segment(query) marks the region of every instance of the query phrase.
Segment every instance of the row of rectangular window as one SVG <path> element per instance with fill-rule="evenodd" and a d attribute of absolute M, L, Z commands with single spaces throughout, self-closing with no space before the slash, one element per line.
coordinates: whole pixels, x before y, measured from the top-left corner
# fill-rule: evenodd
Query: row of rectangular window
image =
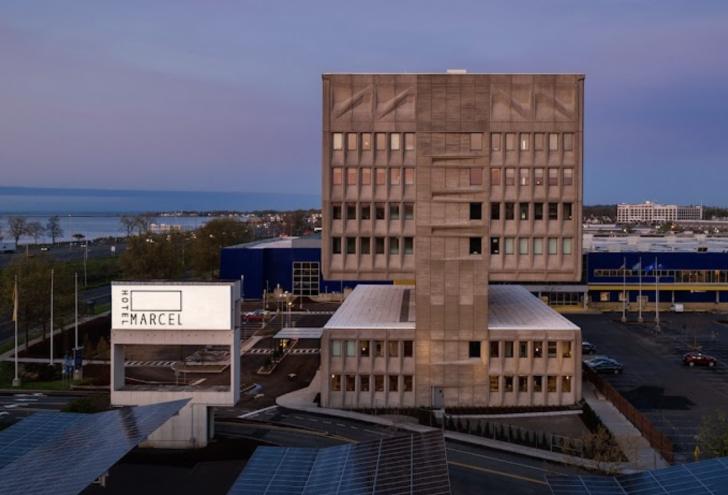
<path fill-rule="evenodd" d="M 496 393 L 500 391 L 501 387 L 501 380 L 503 383 L 503 391 L 507 393 L 516 392 L 529 392 L 529 389 L 536 393 L 543 392 L 543 376 L 539 375 L 529 376 L 514 376 L 506 375 L 504 376 L 490 376 L 489 381 L 489 389 L 491 393 Z M 572 375 L 557 376 L 549 375 L 546 378 L 546 392 L 557 392 L 557 379 L 561 377 L 561 393 L 570 393 L 572 390 Z M 529 388 L 529 380 L 533 384 Z"/>
<path fill-rule="evenodd" d="M 552 167 L 545 169 L 543 167 L 525 168 L 505 167 L 507 168 L 490 168 L 490 180 L 491 186 L 496 186 L 502 183 L 508 186 L 514 186 L 517 184 L 521 186 L 528 186 L 532 183 L 537 186 L 547 184 L 550 186 L 559 186 L 559 175 L 561 175 L 561 184 L 564 186 L 570 186 L 574 184 L 574 169 L 571 167 L 558 168 Z M 471 179 L 471 185 L 480 185 L 478 184 L 473 184 Z M 515 175 L 518 170 L 518 176 Z"/>
<path fill-rule="evenodd" d="M 339 357 L 343 355 L 347 357 L 385 357 L 385 348 L 386 350 L 386 358 L 399 357 L 400 353 L 404 357 L 413 357 L 413 340 L 389 340 L 385 342 L 384 340 L 347 340 L 331 339 L 331 357 Z"/>
<path fill-rule="evenodd" d="M 670 278 L 676 283 L 728 283 L 728 270 L 705 270 L 683 269 L 676 269 L 668 270 L 664 269 L 656 270 L 608 269 L 595 269 L 593 272 L 594 277 L 610 277 L 608 278 L 636 277 L 640 276 L 640 272 L 643 277 L 651 277 Z"/>
<path fill-rule="evenodd" d="M 544 238 L 517 237 L 490 237 L 490 255 L 501 255 L 501 241 L 502 239 L 503 254 L 508 255 L 512 255 L 516 254 L 515 247 L 518 246 L 518 255 L 528 255 L 530 247 L 532 255 L 543 255 L 544 253 Z M 559 238 L 555 237 L 549 237 L 545 239 L 546 241 L 546 254 L 551 255 L 558 255 Z M 571 255 L 573 251 L 573 243 L 571 237 L 561 238 L 561 255 Z M 481 254 L 480 237 L 470 239 L 470 254 Z"/>
<path fill-rule="evenodd" d="M 398 392 L 400 389 L 405 392 L 409 392 L 413 391 L 413 375 L 347 375 L 331 374 L 330 379 L 330 391 L 337 392 L 344 390 L 348 392 L 355 392 L 357 378 L 359 383 L 359 392 L 370 392 L 372 389 L 372 384 L 374 392 L 385 392 L 385 376 L 387 384 L 387 391 L 392 392 Z"/>
<path fill-rule="evenodd" d="M 379 151 L 384 151 L 388 149 L 391 151 L 398 151 L 402 149 L 402 139 L 404 142 L 404 149 L 410 151 L 415 149 L 415 133 L 374 133 L 374 141 L 375 149 Z M 360 148 L 363 151 L 368 151 L 372 149 L 372 133 L 346 133 L 346 147 L 347 151 L 355 151 Z M 344 133 L 333 133 L 332 140 L 332 150 L 339 151 L 344 149 Z"/>
<path fill-rule="evenodd" d="M 397 186 L 403 183 L 406 185 L 414 185 L 415 181 L 415 170 L 413 167 L 397 168 L 386 168 L 382 167 L 370 168 L 354 168 L 332 167 L 332 185 L 343 185 L 344 181 L 344 171 L 346 174 L 346 184 L 350 186 L 360 185 L 365 186 L 372 185 L 372 175 L 374 175 L 374 184 L 378 186 L 384 186 L 388 183 L 392 186 Z M 387 175 L 389 179 L 387 182 Z"/>
<path fill-rule="evenodd" d="M 490 219 L 495 221 L 503 219 L 506 220 L 514 220 L 517 218 L 523 221 L 528 221 L 532 211 L 534 221 L 547 220 L 573 220 L 573 204 L 570 202 L 561 203 L 561 209 L 558 202 L 550 202 L 546 203 L 540 202 L 529 203 L 525 202 L 518 203 L 510 202 L 491 202 L 490 207 Z M 559 210 L 562 212 L 559 217 Z"/>
<path fill-rule="evenodd" d="M 403 217 L 406 220 L 414 220 L 414 203 L 386 203 L 374 203 L 373 208 L 371 204 L 360 204 L 358 208 L 355 204 L 333 204 L 331 207 L 331 215 L 333 220 L 354 220 L 358 219 L 363 220 L 369 220 L 373 218 L 376 220 L 398 220 Z M 372 217 L 372 210 L 375 215 Z"/>
<path fill-rule="evenodd" d="M 505 358 L 512 358 L 516 357 L 516 349 L 518 358 L 527 358 L 531 356 L 534 358 L 540 358 L 544 357 L 544 350 L 543 341 L 513 341 L 507 340 L 503 341 L 493 340 L 489 342 L 489 358 L 499 358 L 501 355 Z M 572 341 L 546 341 L 546 356 L 550 358 L 554 358 L 558 357 L 558 349 L 560 342 L 561 358 L 572 358 Z M 469 344 L 469 358 L 481 358 L 481 341 L 471 341 Z"/>
<path fill-rule="evenodd" d="M 408 237 L 345 237 L 342 243 L 342 237 L 332 237 L 332 254 L 342 254 L 342 249 L 344 254 L 357 254 L 367 255 L 372 254 L 372 239 L 374 239 L 374 254 L 381 254 L 400 255 L 400 248 L 404 255 L 414 255 L 414 237 Z"/>
<path fill-rule="evenodd" d="M 537 151 L 542 151 L 547 147 L 549 151 L 557 151 L 561 148 L 566 151 L 572 151 L 574 147 L 574 133 L 523 133 L 510 132 L 506 133 L 491 133 L 491 151 L 501 151 L 504 147 L 506 151 L 514 151 L 517 149 L 521 151 L 528 151 L 532 148 Z M 471 150 L 473 145 L 473 141 L 471 137 Z M 478 146 L 478 138 L 474 143 Z"/>

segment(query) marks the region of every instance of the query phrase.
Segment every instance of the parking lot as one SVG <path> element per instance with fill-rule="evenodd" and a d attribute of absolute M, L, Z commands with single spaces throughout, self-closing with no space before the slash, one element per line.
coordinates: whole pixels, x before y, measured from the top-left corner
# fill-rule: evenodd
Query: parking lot
<path fill-rule="evenodd" d="M 604 375 L 607 380 L 627 399 L 650 419 L 657 428 L 670 437 L 674 445 L 676 463 L 691 460 L 697 434 L 703 417 L 714 412 L 728 410 L 728 325 L 719 322 L 728 319 L 726 315 L 703 313 L 669 313 L 662 315 L 661 332 L 655 332 L 654 314 L 645 314 L 646 323 L 640 325 L 635 322 L 621 323 L 620 314 L 566 315 L 583 329 L 583 339 L 598 345 L 598 353 L 615 358 L 624 364 L 624 372 L 619 375 Z M 698 367 L 690 368 L 682 364 L 681 356 L 695 347 L 718 358 L 718 365 L 713 369 Z"/>

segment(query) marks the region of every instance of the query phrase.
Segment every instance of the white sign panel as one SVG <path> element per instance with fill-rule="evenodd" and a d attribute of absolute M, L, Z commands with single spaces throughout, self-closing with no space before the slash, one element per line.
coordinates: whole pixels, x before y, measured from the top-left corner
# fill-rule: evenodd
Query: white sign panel
<path fill-rule="evenodd" d="M 234 285 L 227 284 L 112 284 L 112 329 L 173 330 L 233 330 L 233 303 Z"/>

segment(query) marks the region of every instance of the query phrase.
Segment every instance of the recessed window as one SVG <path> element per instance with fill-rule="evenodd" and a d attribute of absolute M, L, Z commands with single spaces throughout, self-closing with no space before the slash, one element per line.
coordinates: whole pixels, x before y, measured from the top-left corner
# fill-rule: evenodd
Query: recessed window
<path fill-rule="evenodd" d="M 491 237 L 490 240 L 490 253 L 491 255 L 495 255 L 500 254 L 500 238 L 498 237 Z"/>
<path fill-rule="evenodd" d="M 377 357 L 384 357 L 384 342 L 381 340 L 375 340 L 374 343 L 374 356 Z"/>
<path fill-rule="evenodd" d="M 360 218 L 363 220 L 367 220 L 371 219 L 371 206 L 367 204 L 368 205 L 361 205 L 360 210 Z"/>
<path fill-rule="evenodd" d="M 414 204 L 410 203 L 405 203 L 404 206 L 404 218 L 407 220 L 413 220 L 415 216 L 414 209 Z"/>
<path fill-rule="evenodd" d="M 384 390 L 384 376 L 382 375 L 374 375 L 374 386 L 375 392 L 383 392 Z"/>
<path fill-rule="evenodd" d="M 330 390 L 333 392 L 340 392 L 341 390 L 341 375 L 336 374 L 332 374 L 330 380 Z"/>
<path fill-rule="evenodd" d="M 371 254 L 371 239 L 368 237 L 364 237 L 360 238 L 360 254 Z"/>
<path fill-rule="evenodd" d="M 390 184 L 393 185 L 400 185 L 401 183 L 401 170 L 397 168 L 393 168 L 395 169 L 390 169 Z"/>
<path fill-rule="evenodd" d="M 381 186 L 387 185 L 386 184 L 386 169 L 382 168 L 376 168 L 375 171 L 375 177 L 376 185 Z"/>
<path fill-rule="evenodd" d="M 528 392 L 528 377 L 526 376 L 519 376 L 518 379 L 518 391 L 521 392 Z"/>
<path fill-rule="evenodd" d="M 402 376 L 403 380 L 403 388 L 405 392 L 409 392 L 413 391 L 413 376 L 411 375 L 404 375 Z"/>
<path fill-rule="evenodd" d="M 500 341 L 490 341 L 489 346 L 489 354 L 490 358 L 498 358 L 500 354 Z"/>
<path fill-rule="evenodd" d="M 528 358 L 528 342 L 524 341 L 520 341 L 519 344 L 519 358 Z"/>
<path fill-rule="evenodd" d="M 399 341 L 395 340 L 390 340 L 388 343 L 388 357 L 399 357 Z"/>
<path fill-rule="evenodd" d="M 535 358 L 539 358 L 543 357 L 543 346 L 541 341 L 534 341 L 533 344 L 533 357 Z"/>
<path fill-rule="evenodd" d="M 403 357 L 413 357 L 413 341 L 409 340 L 405 340 L 404 342 L 403 340 Z"/>
<path fill-rule="evenodd" d="M 496 186 L 501 184 L 501 169 L 497 168 L 491 168 L 490 171 L 490 182 L 491 186 Z"/>
<path fill-rule="evenodd" d="M 543 377 L 538 375 L 532 377 L 533 383 L 533 391 L 536 392 L 542 392 L 543 390 Z"/>
<path fill-rule="evenodd" d="M 557 253 L 557 238 L 551 237 L 549 238 L 548 239 L 548 254 L 551 255 L 556 255 Z"/>
<path fill-rule="evenodd" d="M 390 237 L 389 240 L 389 254 L 391 255 L 395 255 L 399 254 L 399 238 L 395 237 Z"/>
<path fill-rule="evenodd" d="M 558 220 L 558 203 L 553 202 L 549 202 L 548 205 L 548 219 L 551 220 Z"/>
<path fill-rule="evenodd" d="M 399 377 L 396 375 L 388 375 L 389 392 L 397 392 L 398 390 L 398 383 Z"/>
<path fill-rule="evenodd" d="M 483 181 L 483 175 L 482 168 L 470 168 L 469 179 L 470 177 L 470 186 L 477 186 L 482 185 Z"/>
<path fill-rule="evenodd" d="M 505 217 L 504 215 L 505 220 L 514 220 L 515 218 L 515 204 L 511 202 L 506 202 L 505 205 Z"/>
<path fill-rule="evenodd" d="M 371 169 L 369 168 L 363 168 L 361 171 L 361 184 L 364 185 L 371 185 Z"/>
<path fill-rule="evenodd" d="M 504 357 L 507 358 L 513 358 L 514 354 L 514 342 L 512 341 L 504 341 Z"/>
<path fill-rule="evenodd" d="M 550 133 L 549 136 L 549 150 L 552 151 L 557 151 L 558 149 L 559 135 L 556 133 Z"/>
<path fill-rule="evenodd" d="M 542 151 L 544 148 L 544 134 L 542 133 L 536 133 L 534 136 L 534 149 L 538 151 Z"/>
<path fill-rule="evenodd" d="M 507 255 L 513 255 L 514 253 L 514 238 L 512 237 L 505 237 L 504 240 L 504 253 Z"/>
<path fill-rule="evenodd" d="M 331 353 L 332 357 L 340 357 L 342 348 L 341 341 L 339 340 L 331 340 Z"/>
<path fill-rule="evenodd" d="M 399 204 L 390 204 L 389 207 L 389 219 L 392 220 L 399 220 L 400 216 L 400 208 Z"/>
<path fill-rule="evenodd" d="M 491 210 L 490 211 L 490 219 L 493 220 L 500 220 L 500 203 L 498 202 L 491 202 L 490 205 Z"/>
<path fill-rule="evenodd" d="M 562 254 L 565 255 L 571 255 L 572 251 L 572 239 L 570 238 L 563 238 L 562 241 Z"/>
<path fill-rule="evenodd" d="M 500 151 L 501 149 L 501 134 L 499 133 L 492 133 L 491 136 L 491 149 L 494 151 Z"/>
<path fill-rule="evenodd" d="M 414 241 L 413 237 L 405 237 L 404 240 L 404 253 L 405 255 L 409 255 L 413 254 L 414 250 Z"/>
<path fill-rule="evenodd" d="M 362 136 L 362 149 L 363 151 L 367 151 L 371 150 L 371 133 L 363 133 Z"/>
<path fill-rule="evenodd" d="M 482 220 L 482 203 L 475 203 L 471 202 L 469 205 L 469 216 L 470 220 Z"/>
<path fill-rule="evenodd" d="M 556 392 L 557 390 L 557 383 L 556 376 L 548 376 L 547 379 L 547 391 L 550 392 Z"/>
<path fill-rule="evenodd" d="M 341 254 L 341 248 L 342 250 L 341 241 L 341 237 L 332 237 L 332 253 L 335 254 Z"/>
<path fill-rule="evenodd" d="M 572 151 L 574 146 L 574 134 L 572 133 L 564 133 L 563 138 L 564 150 L 567 151 Z"/>
<path fill-rule="evenodd" d="M 558 169 L 553 168 L 549 168 L 548 171 L 548 185 L 551 186 L 558 186 Z"/>
<path fill-rule="evenodd" d="M 359 391 L 362 392 L 369 392 L 370 390 L 370 376 L 368 375 L 360 375 L 359 378 Z"/>
<path fill-rule="evenodd" d="M 385 133 L 376 133 L 375 137 L 376 145 L 376 150 L 379 151 L 385 151 L 386 149 L 386 144 L 387 142 Z"/>
<path fill-rule="evenodd" d="M 519 219 L 523 221 L 528 220 L 529 214 L 529 203 L 519 203 Z"/>
<path fill-rule="evenodd" d="M 405 185 L 413 185 L 415 182 L 415 169 L 413 168 L 405 168 L 404 171 L 404 179 Z"/>
<path fill-rule="evenodd" d="M 472 255 L 480 255 L 482 251 L 482 239 L 479 237 L 471 237 L 469 240 L 469 253 Z"/>
<path fill-rule="evenodd" d="M 349 204 L 346 208 L 346 218 L 349 220 L 355 220 L 356 218 L 356 207 L 355 205 Z"/>
<path fill-rule="evenodd" d="M 348 392 L 354 392 L 355 390 L 355 376 L 353 375 L 346 375 L 345 384 L 345 390 Z"/>
<path fill-rule="evenodd" d="M 538 186 L 544 184 L 544 169 L 542 168 L 535 168 L 534 171 L 534 184 Z"/>
<path fill-rule="evenodd" d="M 505 376 L 504 379 L 504 391 L 508 393 L 514 391 L 514 380 L 513 376 Z"/>
<path fill-rule="evenodd" d="M 570 393 L 571 391 L 571 376 L 563 376 L 562 379 L 562 393 Z"/>
<path fill-rule="evenodd" d="M 332 184 L 335 185 L 342 185 L 343 183 L 343 173 L 342 168 L 338 167 L 336 167 L 332 169 Z"/>
<path fill-rule="evenodd" d="M 572 203 L 568 202 L 569 203 L 563 203 L 562 207 L 563 211 L 563 218 L 566 220 L 572 220 L 573 218 L 573 207 Z"/>
<path fill-rule="evenodd" d="M 543 220 L 544 216 L 544 204 L 539 202 L 538 203 L 534 203 L 534 220 Z"/>
<path fill-rule="evenodd" d="M 406 133 L 404 134 L 405 144 L 405 150 L 414 150 L 415 148 L 415 134 L 413 133 Z"/>
<path fill-rule="evenodd" d="M 342 209 L 341 205 L 333 205 L 332 208 L 332 219 L 337 220 L 343 219 L 342 218 Z"/>
<path fill-rule="evenodd" d="M 529 150 L 530 146 L 530 136 L 531 135 L 522 133 L 520 136 L 520 149 L 521 151 L 525 151 Z"/>
<path fill-rule="evenodd" d="M 527 255 L 528 253 L 528 246 L 529 242 L 528 238 L 519 238 L 519 254 L 522 255 Z"/>
<path fill-rule="evenodd" d="M 482 148 L 482 133 L 471 133 L 470 136 L 470 149 L 475 151 L 476 150 L 481 150 Z"/>
<path fill-rule="evenodd" d="M 469 342 L 469 346 L 468 357 L 471 358 L 480 358 L 481 356 L 481 342 L 479 341 L 471 341 Z"/>
<path fill-rule="evenodd" d="M 490 376 L 489 379 L 489 388 L 490 392 L 498 392 L 499 390 L 499 376 Z"/>
<path fill-rule="evenodd" d="M 536 255 L 542 255 L 543 253 L 543 239 L 539 238 L 534 238 L 533 243 L 533 254 Z"/>
<path fill-rule="evenodd" d="M 548 341 L 547 344 L 547 354 L 549 358 L 553 358 L 557 357 L 557 342 L 553 341 Z"/>
<path fill-rule="evenodd" d="M 515 185 L 515 169 L 513 168 L 506 168 L 505 171 L 505 185 L 507 186 L 511 186 Z"/>
<path fill-rule="evenodd" d="M 357 149 L 357 143 L 358 137 L 356 133 L 348 133 L 347 136 L 347 150 L 352 151 Z"/>
<path fill-rule="evenodd" d="M 356 252 L 356 238 L 354 237 L 346 237 L 346 254 L 355 254 Z"/>
<path fill-rule="evenodd" d="M 562 343 L 561 341 L 562 353 L 562 357 L 565 358 L 571 358 L 572 356 L 572 346 L 570 341 L 563 341 Z"/>
<path fill-rule="evenodd" d="M 520 170 L 519 168 L 519 184 L 522 186 L 528 186 L 529 184 L 529 180 L 530 170 L 525 168 L 521 168 Z"/>
<path fill-rule="evenodd" d="M 563 169 L 563 185 L 565 186 L 569 186 L 573 185 L 573 169 L 571 168 L 567 168 Z"/>
<path fill-rule="evenodd" d="M 339 151 L 338 150 L 343 150 L 343 134 L 341 133 L 334 133 L 333 135 L 332 146 L 333 150 Z"/>
<path fill-rule="evenodd" d="M 507 151 L 511 151 L 516 150 L 516 134 L 514 133 L 506 133 L 506 149 Z"/>
<path fill-rule="evenodd" d="M 393 151 L 397 151 L 401 149 L 400 137 L 400 133 L 394 133 L 390 134 L 390 149 Z"/>
<path fill-rule="evenodd" d="M 353 186 L 357 184 L 357 180 L 358 170 L 354 168 L 351 168 L 347 169 L 347 185 Z"/>
<path fill-rule="evenodd" d="M 375 219 L 378 220 L 384 220 L 385 218 L 385 208 L 384 204 L 378 203 L 375 206 Z"/>
<path fill-rule="evenodd" d="M 375 253 L 378 254 L 384 254 L 385 252 L 385 241 L 384 237 L 375 237 Z"/>

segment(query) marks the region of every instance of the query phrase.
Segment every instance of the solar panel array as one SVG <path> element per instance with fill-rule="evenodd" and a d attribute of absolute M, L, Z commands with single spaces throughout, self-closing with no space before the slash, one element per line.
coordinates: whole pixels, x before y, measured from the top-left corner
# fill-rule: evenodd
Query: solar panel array
<path fill-rule="evenodd" d="M 53 413 L 37 413 L 0 432 L 0 492 L 4 495 L 18 495 L 31 493 L 35 495 L 53 494 L 58 495 L 77 494 L 106 472 L 129 451 L 135 447 L 181 409 L 190 399 L 135 407 L 128 407 L 95 414 Z"/>
<path fill-rule="evenodd" d="M 615 494 L 626 495 L 728 495 L 728 456 L 692 463 L 673 466 L 668 468 L 631 474 L 612 476 L 578 476 L 556 475 L 546 477 L 553 495 L 611 495 Z"/>
<path fill-rule="evenodd" d="M 288 495 L 371 494 L 407 494 L 440 495 L 450 494 L 445 445 L 441 432 L 430 433 L 384 438 L 380 440 L 318 449 L 302 448 L 258 447 L 227 494 L 266 495 L 284 494 Z"/>

